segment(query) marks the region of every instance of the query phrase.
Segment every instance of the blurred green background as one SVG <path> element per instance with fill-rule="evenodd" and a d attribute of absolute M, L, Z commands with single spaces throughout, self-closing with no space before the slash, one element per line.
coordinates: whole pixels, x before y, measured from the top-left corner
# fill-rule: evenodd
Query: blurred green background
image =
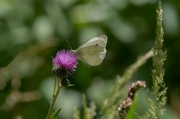
<path fill-rule="evenodd" d="M 104 34 L 108 35 L 107 54 L 102 64 L 96 67 L 89 67 L 79 61 L 78 67 L 72 77 L 69 77 L 70 82 L 76 84 L 75 86 L 68 88 L 62 90 L 57 100 L 55 108 L 61 107 L 62 109 L 59 115 L 60 119 L 73 119 L 74 106 L 78 105 L 81 110 L 82 93 L 86 94 L 89 102 L 93 100 L 97 103 L 97 111 L 100 107 L 103 100 L 108 94 L 116 75 L 122 75 L 124 71 L 142 55 L 149 51 L 153 45 L 156 35 L 156 11 L 158 4 L 158 0 L 0 0 L 0 87 L 0 119 L 45 119 L 49 106 L 53 89 L 54 78 L 51 71 L 52 67 L 52 59 L 58 50 L 65 49 L 69 49 L 66 40 L 70 43 L 71 47 L 75 49 L 84 42 L 97 35 Z M 164 38 L 164 49 L 167 49 L 167 60 L 165 63 L 165 81 L 168 88 L 168 101 L 166 114 L 170 114 L 170 118 L 174 115 L 180 116 L 180 55 L 180 16 L 180 0 L 162 0 L 163 12 L 163 25 L 165 33 Z M 133 77 L 132 81 L 143 80 L 147 81 L 147 88 L 152 86 L 151 76 L 152 62 L 150 58 L 136 73 Z M 143 114 L 147 106 L 142 107 L 142 102 L 146 103 L 145 92 L 141 91 L 138 95 L 136 107 L 138 113 Z"/>

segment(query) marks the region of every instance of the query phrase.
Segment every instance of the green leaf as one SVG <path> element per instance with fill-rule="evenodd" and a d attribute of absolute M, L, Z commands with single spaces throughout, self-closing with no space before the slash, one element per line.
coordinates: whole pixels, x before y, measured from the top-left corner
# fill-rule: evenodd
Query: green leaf
<path fill-rule="evenodd" d="M 51 115 L 50 119 L 56 119 L 56 118 L 58 115 L 61 109 L 60 107 L 59 109 L 58 109 Z"/>
<path fill-rule="evenodd" d="M 135 119 L 135 114 L 134 113 L 136 109 L 137 103 L 137 95 L 134 100 L 128 113 L 126 117 L 128 119 Z"/>

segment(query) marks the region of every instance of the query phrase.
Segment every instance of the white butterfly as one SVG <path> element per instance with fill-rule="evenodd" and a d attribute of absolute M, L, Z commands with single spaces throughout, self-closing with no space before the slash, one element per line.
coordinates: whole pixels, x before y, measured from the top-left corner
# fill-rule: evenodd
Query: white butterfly
<path fill-rule="evenodd" d="M 107 42 L 107 36 L 105 35 L 99 35 L 101 36 L 97 36 L 87 41 L 76 49 L 77 50 L 72 50 L 72 52 L 74 52 L 79 60 L 80 60 L 86 64 L 92 66 L 96 66 L 102 63 L 103 59 L 105 58 L 106 52 L 106 47 L 105 49 Z"/>

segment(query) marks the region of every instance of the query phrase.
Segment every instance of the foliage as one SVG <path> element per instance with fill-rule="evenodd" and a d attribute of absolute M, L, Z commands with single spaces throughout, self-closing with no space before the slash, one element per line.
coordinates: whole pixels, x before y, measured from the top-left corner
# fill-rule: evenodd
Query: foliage
<path fill-rule="evenodd" d="M 108 97 L 104 100 L 101 110 L 102 115 L 103 114 L 107 114 L 108 116 L 106 117 L 112 117 L 112 119 L 113 119 L 116 113 L 114 113 L 118 105 L 119 105 L 121 101 L 122 103 L 122 98 L 124 95 L 127 89 L 127 84 L 128 86 L 127 82 L 131 79 L 132 75 L 136 72 L 139 67 L 145 63 L 147 59 L 149 59 L 152 55 L 152 51 L 149 51 L 148 53 L 143 56 L 142 56 L 133 64 L 128 68 L 122 77 L 118 76 L 117 77 L 115 80 L 114 85 L 111 90 L 111 92 L 110 92 Z M 114 111 L 112 111 L 113 109 Z"/>
<path fill-rule="evenodd" d="M 80 119 L 84 113 L 82 112 L 81 97 L 82 92 L 86 94 L 86 105 L 89 105 L 89 100 L 96 101 L 96 109 L 86 106 L 97 112 L 95 117 L 91 115 L 91 117 L 97 118 L 101 117 L 111 119 L 117 118 L 117 107 L 125 98 L 129 83 L 139 80 L 145 80 L 148 88 L 152 86 L 150 73 L 151 61 L 145 56 L 139 57 L 138 56 L 146 53 L 151 48 L 154 43 L 156 24 L 155 17 L 156 19 L 155 10 L 157 6 L 157 0 L 84 0 L 80 1 L 76 0 L 45 0 L 41 1 L 33 0 L 0 0 L 0 77 L 0 117 L 4 119 L 22 118 L 27 119 L 42 119 L 46 118 L 47 113 L 52 97 L 54 77 L 51 71 L 52 67 L 52 58 L 59 49 L 64 49 L 67 44 L 65 40 L 67 39 L 74 50 L 76 48 L 85 41 L 97 35 L 104 34 L 108 35 L 107 53 L 106 57 L 102 64 L 97 67 L 89 67 L 80 62 L 76 71 L 73 76 L 68 78 L 71 83 L 77 85 L 66 88 L 63 88 L 57 99 L 54 110 L 58 110 L 59 106 L 63 108 L 57 118 L 64 119 L 71 119 L 73 114 L 75 119 Z M 179 55 L 180 50 L 179 29 L 179 1 L 163 1 L 162 6 L 164 12 L 163 16 L 164 40 L 164 45 L 168 50 L 168 59 L 165 64 L 166 74 L 163 78 L 164 82 L 168 87 L 168 99 L 166 107 L 167 110 L 164 114 L 166 119 L 173 118 L 174 112 L 178 115 L 180 107 L 177 105 L 180 101 L 179 94 L 180 75 L 179 74 Z M 137 115 L 143 115 L 146 107 L 146 104 L 142 107 L 137 105 L 132 112 Z M 151 109 L 156 113 L 157 102 L 151 97 Z M 142 103 L 146 95 L 139 92 L 137 102 Z M 78 105 L 74 113 L 73 110 L 75 105 Z M 160 101 L 167 98 L 158 97 Z M 165 92 L 160 87 L 163 96 Z M 109 93 L 109 87 L 113 87 Z M 139 98 L 143 96 L 143 100 Z M 134 63 L 129 67 L 132 62 Z M 156 88 L 161 85 L 157 85 Z M 119 75 L 115 78 L 118 73 Z M 136 63 L 137 56 L 138 59 Z"/>
<path fill-rule="evenodd" d="M 160 114 L 162 114 L 165 109 L 161 109 L 161 107 L 165 105 L 167 100 L 166 94 L 167 90 L 167 88 L 163 80 L 164 72 L 163 66 L 166 58 L 166 52 L 162 51 L 163 39 L 163 34 L 164 34 L 162 26 L 162 13 L 161 2 L 159 2 L 159 6 L 157 12 L 157 31 L 156 33 L 157 35 L 154 47 L 153 47 L 151 52 L 150 50 L 147 54 L 140 58 L 132 65 L 130 67 L 124 74 L 122 77 L 118 77 L 115 81 L 114 85 L 109 95 L 105 100 L 103 103 L 100 114 L 101 116 L 102 114 L 105 119 L 113 119 L 115 118 L 117 105 L 121 102 L 122 95 L 126 87 L 127 83 L 131 78 L 134 73 L 141 65 L 145 63 L 145 61 L 153 55 L 153 65 L 154 69 L 152 70 L 153 86 L 153 91 L 148 93 L 153 94 L 156 98 L 157 103 L 156 101 L 155 103 L 149 96 L 148 99 L 148 103 L 150 107 L 150 108 L 145 116 L 146 117 L 142 117 L 137 114 L 136 114 L 138 118 L 145 118 L 158 119 Z M 84 115 L 83 119 L 92 119 L 85 116 L 88 114 L 93 114 L 91 113 L 87 113 L 87 107 L 86 100 L 83 100 L 84 110 L 85 110 L 83 115 Z M 126 118 L 123 116 L 127 114 L 124 113 L 127 113 L 129 109 L 124 112 L 123 111 L 124 115 L 119 117 L 121 118 L 122 119 Z M 122 104 L 127 105 L 128 102 L 125 102 Z"/>
<path fill-rule="evenodd" d="M 122 77 L 117 76 L 116 81 L 115 79 L 114 85 L 111 90 L 108 97 L 105 99 L 102 105 L 101 112 L 100 111 L 100 116 L 102 116 L 107 119 L 114 119 L 116 115 L 117 117 L 116 109 L 117 111 L 117 107 L 122 101 L 122 97 L 123 97 L 128 84 L 127 83 L 131 78 L 132 76 L 140 66 L 144 64 L 148 58 L 149 59 L 152 55 L 152 51 L 147 52 L 149 53 L 144 54 L 146 55 L 140 57 L 137 61 L 128 68 Z M 93 103 L 91 103 L 91 108 L 87 108 L 86 99 L 84 94 L 83 96 L 83 109 L 84 107 L 83 119 L 92 119 L 92 117 L 94 117 L 95 111 L 93 107 L 95 107 Z M 78 112 L 76 107 L 74 117 L 76 119 L 80 118 L 79 117 L 79 110 Z M 93 111 L 90 111 L 91 110 Z"/>

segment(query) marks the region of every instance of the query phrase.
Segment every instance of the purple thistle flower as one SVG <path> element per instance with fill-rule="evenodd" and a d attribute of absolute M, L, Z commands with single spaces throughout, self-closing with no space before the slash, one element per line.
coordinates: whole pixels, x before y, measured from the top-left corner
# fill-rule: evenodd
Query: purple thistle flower
<path fill-rule="evenodd" d="M 68 50 L 61 50 L 57 52 L 56 57 L 52 59 L 53 66 L 52 70 L 55 75 L 60 77 L 63 78 L 67 78 L 69 74 L 72 74 L 75 70 L 76 67 L 77 69 L 77 64 L 78 64 L 77 60 L 78 60 L 75 54 L 72 52 Z"/>

